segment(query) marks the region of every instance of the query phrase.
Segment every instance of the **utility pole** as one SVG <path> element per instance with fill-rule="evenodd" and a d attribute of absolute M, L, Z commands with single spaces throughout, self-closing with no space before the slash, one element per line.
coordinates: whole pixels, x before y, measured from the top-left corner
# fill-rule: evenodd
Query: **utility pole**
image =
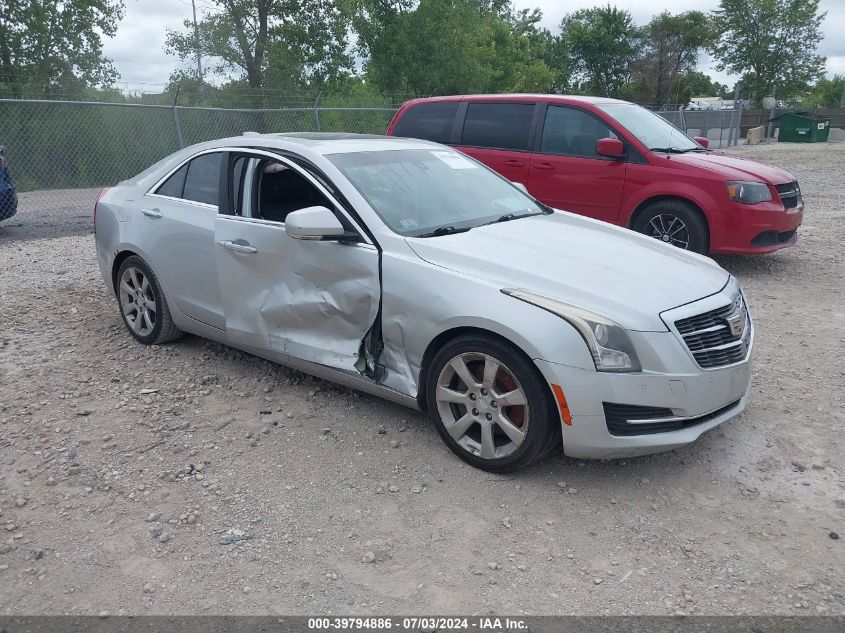
<path fill-rule="evenodd" d="M 191 0 L 193 16 L 193 21 L 197 62 L 198 77 L 200 86 L 203 84 L 203 75 L 201 61 L 200 41 L 199 36 L 196 11 L 196 4 L 195 0 Z"/>

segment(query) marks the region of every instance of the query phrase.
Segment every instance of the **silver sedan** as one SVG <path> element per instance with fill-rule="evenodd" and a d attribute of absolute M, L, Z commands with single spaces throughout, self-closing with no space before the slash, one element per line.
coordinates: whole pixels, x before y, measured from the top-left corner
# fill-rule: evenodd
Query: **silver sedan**
<path fill-rule="evenodd" d="M 245 135 L 186 148 L 102 194 L 95 208 L 96 245 L 102 276 L 117 298 L 126 328 L 142 344 L 162 344 L 190 332 L 326 379 L 427 412 L 448 447 L 471 465 L 499 473 L 524 467 L 562 444 L 565 454 L 580 457 L 628 456 L 681 447 L 743 410 L 748 399 L 753 327 L 739 283 L 713 261 L 601 222 L 549 209 L 486 167 L 447 146 L 406 139 L 327 134 Z"/>

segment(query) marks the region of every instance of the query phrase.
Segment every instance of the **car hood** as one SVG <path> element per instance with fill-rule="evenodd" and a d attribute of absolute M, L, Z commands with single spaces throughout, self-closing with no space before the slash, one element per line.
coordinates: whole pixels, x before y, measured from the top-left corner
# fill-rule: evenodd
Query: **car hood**
<path fill-rule="evenodd" d="M 685 154 L 672 154 L 670 160 L 705 169 L 721 176 L 728 180 L 741 180 L 763 182 L 770 184 L 781 184 L 794 181 L 795 177 L 785 170 L 758 162 L 717 152 L 690 152 Z"/>
<path fill-rule="evenodd" d="M 666 245 L 654 239 L 612 225 L 563 212 L 538 216 L 474 228 L 467 232 L 428 238 L 406 238 L 406 242 L 420 258 L 430 263 L 507 288 L 520 288 L 591 311 L 611 319 L 630 330 L 645 331 L 667 331 L 659 313 L 721 291 L 729 279 L 729 274 L 710 259 Z"/>

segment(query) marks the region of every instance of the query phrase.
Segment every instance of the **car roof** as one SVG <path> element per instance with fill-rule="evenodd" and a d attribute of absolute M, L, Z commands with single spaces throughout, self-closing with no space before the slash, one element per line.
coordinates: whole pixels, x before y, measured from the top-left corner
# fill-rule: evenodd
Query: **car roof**
<path fill-rule="evenodd" d="M 540 100 L 549 102 L 572 103 L 600 104 L 611 103 L 630 103 L 622 100 L 604 97 L 577 95 L 567 95 L 532 93 L 510 93 L 508 94 L 475 94 L 429 97 L 410 100 L 405 104 L 413 104 L 426 102 L 475 101 L 512 101 L 519 102 Z"/>
<path fill-rule="evenodd" d="M 260 134 L 246 131 L 242 136 L 223 139 L 217 143 L 228 145 L 257 146 L 295 150 L 307 149 L 317 154 L 324 155 L 355 152 L 400 150 L 409 149 L 430 149 L 439 145 L 429 141 L 380 135 L 324 132 L 305 132 Z"/>
<path fill-rule="evenodd" d="M 201 152 L 218 150 L 224 151 L 230 148 L 246 148 L 290 151 L 310 160 L 329 155 L 346 153 L 418 149 L 450 149 L 433 142 L 415 139 L 363 134 L 337 133 L 318 133 L 310 132 L 261 134 L 246 131 L 243 135 L 212 140 L 199 143 L 186 147 L 164 158 L 133 177 L 122 182 L 137 185 L 148 186 L 176 166 Z"/>

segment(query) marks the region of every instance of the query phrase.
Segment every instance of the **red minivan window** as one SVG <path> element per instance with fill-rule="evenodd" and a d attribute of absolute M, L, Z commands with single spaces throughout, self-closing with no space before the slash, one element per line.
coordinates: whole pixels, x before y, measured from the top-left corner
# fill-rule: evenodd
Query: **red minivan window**
<path fill-rule="evenodd" d="M 421 104 L 409 110 L 396 124 L 392 134 L 399 137 L 420 138 L 446 144 L 450 143 L 452 130 L 459 103 L 455 102 L 434 102 Z"/>
<path fill-rule="evenodd" d="M 469 103 L 467 109 L 460 141 L 461 146 L 526 151 L 530 150 L 530 128 L 534 110 L 534 104 L 516 103 Z"/>

